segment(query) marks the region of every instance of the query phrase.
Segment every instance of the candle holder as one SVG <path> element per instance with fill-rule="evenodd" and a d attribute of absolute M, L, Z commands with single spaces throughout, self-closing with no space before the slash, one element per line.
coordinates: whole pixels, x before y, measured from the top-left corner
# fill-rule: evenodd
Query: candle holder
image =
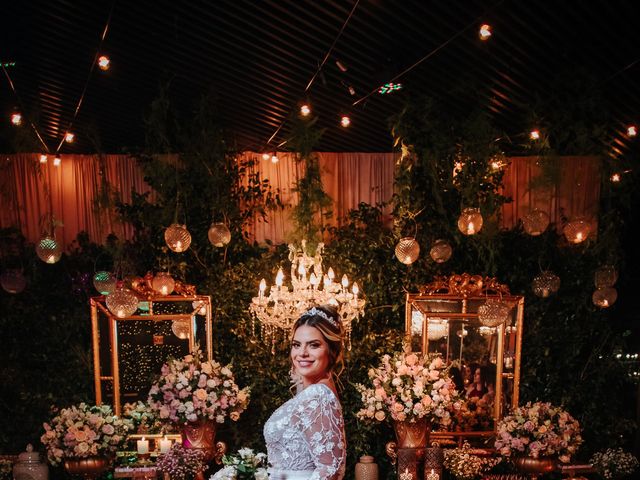
<path fill-rule="evenodd" d="M 137 463 L 141 465 L 148 465 L 152 463 L 150 459 L 150 453 L 148 452 L 146 453 L 138 453 L 137 456 Z"/>

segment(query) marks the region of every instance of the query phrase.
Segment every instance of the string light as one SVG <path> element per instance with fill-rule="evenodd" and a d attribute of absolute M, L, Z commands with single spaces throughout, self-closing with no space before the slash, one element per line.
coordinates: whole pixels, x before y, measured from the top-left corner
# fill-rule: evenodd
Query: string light
<path fill-rule="evenodd" d="M 108 56 L 104 55 L 103 55 L 98 58 L 98 62 L 97 62 L 100 69 L 104 71 L 108 70 L 110 67 L 110 60 Z"/>
<path fill-rule="evenodd" d="M 637 134 L 637 127 L 634 125 L 630 125 L 627 129 L 627 136 L 630 137 L 635 137 Z"/>
<path fill-rule="evenodd" d="M 73 143 L 73 142 L 75 138 L 75 134 L 71 132 L 67 132 L 64 138 L 65 142 L 69 143 Z"/>
<path fill-rule="evenodd" d="M 271 155 L 270 154 L 265 152 L 265 153 L 262 154 L 262 158 L 265 162 L 266 161 L 271 159 Z"/>
<path fill-rule="evenodd" d="M 15 126 L 20 126 L 22 123 L 22 117 L 21 113 L 17 112 L 13 112 L 11 116 L 11 123 Z"/>
<path fill-rule="evenodd" d="M 300 113 L 301 115 L 306 117 L 307 116 L 311 113 L 311 108 L 306 104 L 302 104 L 300 108 Z"/>
<path fill-rule="evenodd" d="M 540 131 L 538 130 L 532 130 L 529 135 L 530 139 L 533 140 L 539 140 L 540 138 Z"/>
<path fill-rule="evenodd" d="M 350 117 L 346 115 L 343 115 L 341 118 L 340 123 L 343 128 L 346 128 L 350 126 L 351 122 Z"/>
<path fill-rule="evenodd" d="M 55 157 L 53 163 L 54 166 L 59 167 L 61 164 L 61 158 L 59 157 Z"/>
<path fill-rule="evenodd" d="M 479 30 L 479 38 L 484 41 L 488 40 L 492 35 L 491 26 L 487 24 L 482 24 Z"/>
<path fill-rule="evenodd" d="M 274 165 L 275 164 L 279 162 L 279 159 L 276 154 L 275 154 L 271 156 L 271 161 Z"/>
<path fill-rule="evenodd" d="M 47 155 L 43 154 L 41 154 L 39 158 L 39 162 L 42 164 L 46 164 L 48 160 L 48 159 Z"/>
<path fill-rule="evenodd" d="M 620 174 L 619 173 L 615 173 L 611 175 L 610 180 L 615 183 L 620 182 L 621 178 Z"/>

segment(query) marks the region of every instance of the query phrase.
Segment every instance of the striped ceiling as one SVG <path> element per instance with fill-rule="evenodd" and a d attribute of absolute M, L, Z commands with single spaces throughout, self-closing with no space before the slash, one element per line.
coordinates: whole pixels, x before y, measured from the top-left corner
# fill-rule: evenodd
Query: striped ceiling
<path fill-rule="evenodd" d="M 402 107 L 404 93 L 367 95 L 380 85 L 424 59 L 399 79 L 411 90 L 442 98 L 458 80 L 473 80 L 483 86 L 485 106 L 500 126 L 512 134 L 522 130 L 522 104 L 532 104 L 535 95 L 550 95 L 556 73 L 573 69 L 593 75 L 602 89 L 616 123 L 617 147 L 624 151 L 629 141 L 624 135 L 626 124 L 640 122 L 640 62 L 640 14 L 637 1 L 605 0 L 579 1 L 385 0 L 345 0 L 140 0 L 116 1 L 33 0 L 5 2 L 0 15 L 0 62 L 16 62 L 7 69 L 18 95 L 14 95 L 4 74 L 0 84 L 0 106 L 7 119 L 15 106 L 21 109 L 28 119 L 34 120 L 50 150 L 54 151 L 71 120 L 77 141 L 62 146 L 62 153 L 103 152 L 115 153 L 144 146 L 144 117 L 163 80 L 170 79 L 170 99 L 187 114 L 201 94 L 215 91 L 219 111 L 229 135 L 241 149 L 262 150 L 275 131 L 271 149 L 287 138 L 287 118 L 303 99 L 309 99 L 325 131 L 319 151 L 388 151 L 392 148 L 387 119 Z M 89 73 L 108 17 L 111 23 L 101 50 L 112 58 L 111 69 Z M 495 34 L 487 43 L 478 39 L 478 26 L 489 22 Z M 308 92 L 304 90 L 335 41 L 334 47 Z M 8 127 L 0 128 L 0 149 L 9 149 Z M 349 129 L 339 128 L 339 115 L 350 114 L 353 123 Z M 74 113 L 85 86 L 86 91 L 75 121 Z M 466 108 L 452 99 L 451 109 Z M 354 13 L 338 36 L 352 9 Z M 347 68 L 343 72 L 335 61 Z"/>

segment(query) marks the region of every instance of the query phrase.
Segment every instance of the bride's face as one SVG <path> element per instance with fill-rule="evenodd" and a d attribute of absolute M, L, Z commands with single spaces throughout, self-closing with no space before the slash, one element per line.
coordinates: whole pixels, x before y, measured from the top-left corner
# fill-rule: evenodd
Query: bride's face
<path fill-rule="evenodd" d="M 330 358 L 329 355 L 329 347 L 321 332 L 314 327 L 306 325 L 302 325 L 295 331 L 291 349 L 291 358 L 294 366 L 297 372 L 302 378 L 305 387 L 312 384 L 316 383 L 320 380 L 327 377 Z"/>

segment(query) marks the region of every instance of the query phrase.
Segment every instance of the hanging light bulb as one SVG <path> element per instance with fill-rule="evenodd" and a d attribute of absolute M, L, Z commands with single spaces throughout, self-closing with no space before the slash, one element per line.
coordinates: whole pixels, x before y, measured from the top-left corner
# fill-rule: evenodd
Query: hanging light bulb
<path fill-rule="evenodd" d="M 107 295 L 115 291 L 117 283 L 116 277 L 109 272 L 105 271 L 99 271 L 94 274 L 93 279 L 93 284 L 96 289 L 99 293 L 103 295 Z"/>
<path fill-rule="evenodd" d="M 105 302 L 110 312 L 118 318 L 125 318 L 130 316 L 138 309 L 138 299 L 134 293 L 130 289 L 120 286 L 112 293 L 106 296 Z"/>
<path fill-rule="evenodd" d="M 274 165 L 275 164 L 279 162 L 279 159 L 277 155 L 275 154 L 274 153 L 271 157 L 271 161 Z"/>
<path fill-rule="evenodd" d="M 592 296 L 592 300 L 595 305 L 601 308 L 608 308 L 616 302 L 618 296 L 617 291 L 614 287 L 606 287 L 602 288 L 599 288 L 595 290 Z"/>
<path fill-rule="evenodd" d="M 56 167 L 60 167 L 61 163 L 61 158 L 59 157 L 55 157 L 53 163 L 54 166 Z"/>
<path fill-rule="evenodd" d="M 627 129 L 627 136 L 630 137 L 635 137 L 637 134 L 637 127 L 634 125 L 629 125 Z"/>
<path fill-rule="evenodd" d="M 175 287 L 175 282 L 171 275 L 167 272 L 160 272 L 155 275 L 152 281 L 152 288 L 158 293 L 164 296 L 170 295 L 173 291 Z"/>
<path fill-rule="evenodd" d="M 478 208 L 464 208 L 458 220 L 457 224 L 459 229 L 463 234 L 468 235 L 473 235 L 479 232 L 483 225 L 483 218 Z"/>
<path fill-rule="evenodd" d="M 420 252 L 420 248 L 418 243 L 414 237 L 402 237 L 398 243 L 395 248 L 395 254 L 398 260 L 402 263 L 407 265 L 411 264 L 416 261 L 418 257 Z"/>
<path fill-rule="evenodd" d="M 231 233 L 228 227 L 224 223 L 218 222 L 211 225 L 208 231 L 208 238 L 211 244 L 216 247 L 223 247 L 229 243 L 231 238 Z"/>
<path fill-rule="evenodd" d="M 305 104 L 302 104 L 300 108 L 300 114 L 305 117 L 309 115 L 311 113 L 311 109 L 309 105 Z"/>
<path fill-rule="evenodd" d="M 98 62 L 97 62 L 100 69 L 104 71 L 108 70 L 110 67 L 110 59 L 107 55 L 103 55 L 98 58 Z"/>
<path fill-rule="evenodd" d="M 50 236 L 46 236 L 41 239 L 36 247 L 36 252 L 39 258 L 46 263 L 53 264 L 60 260 L 62 253 L 62 248 L 58 242 L 54 238 Z"/>
<path fill-rule="evenodd" d="M 532 288 L 535 295 L 542 298 L 546 298 L 558 291 L 560 286 L 560 279 L 553 271 L 544 271 L 535 277 L 532 283 Z"/>
<path fill-rule="evenodd" d="M 484 41 L 488 40 L 492 35 L 492 31 L 491 26 L 487 24 L 482 24 L 479 30 L 479 38 Z"/>
<path fill-rule="evenodd" d="M 39 162 L 42 164 L 46 164 L 48 160 L 48 158 L 46 154 L 41 154 L 39 157 Z"/>
<path fill-rule="evenodd" d="M 618 173 L 613 173 L 610 178 L 611 182 L 616 183 L 620 182 L 621 178 L 621 175 Z"/>
<path fill-rule="evenodd" d="M 75 134 L 71 132 L 67 132 L 64 138 L 65 142 L 69 143 L 73 143 L 75 139 Z"/>
<path fill-rule="evenodd" d="M 545 212 L 538 209 L 534 209 L 522 218 L 523 226 L 526 233 L 532 236 L 538 236 L 542 234 L 547 228 L 550 222 L 549 215 Z"/>
<path fill-rule="evenodd" d="M 185 225 L 174 223 L 165 230 L 164 236 L 167 246 L 173 251 L 179 253 L 186 251 L 189 247 L 191 242 L 191 235 Z"/>
<path fill-rule="evenodd" d="M 27 283 L 22 270 L 16 269 L 9 269 L 0 274 L 0 284 L 5 291 L 12 294 L 18 294 L 22 292 L 25 288 Z"/>
<path fill-rule="evenodd" d="M 586 219 L 582 218 L 576 218 L 568 223 L 564 228 L 563 232 L 567 240 L 571 243 L 577 244 L 583 242 L 588 238 L 591 231 L 591 227 L 589 223 Z"/>
<path fill-rule="evenodd" d="M 270 160 L 271 156 L 270 154 L 265 152 L 265 153 L 262 154 L 262 159 L 265 161 Z"/>
<path fill-rule="evenodd" d="M 10 118 L 12 125 L 16 126 L 20 126 L 22 123 L 22 117 L 21 113 L 17 112 L 13 112 Z"/>
<path fill-rule="evenodd" d="M 529 135 L 529 138 L 534 141 L 539 140 L 540 138 L 540 131 L 538 130 L 532 130 Z"/>
<path fill-rule="evenodd" d="M 447 241 L 442 239 L 437 239 L 433 244 L 430 250 L 430 255 L 433 260 L 437 263 L 445 263 L 451 258 L 452 254 L 452 247 Z"/>
<path fill-rule="evenodd" d="M 345 115 L 341 116 L 341 117 L 340 123 L 343 128 L 346 128 L 350 126 L 351 122 L 350 116 Z"/>

